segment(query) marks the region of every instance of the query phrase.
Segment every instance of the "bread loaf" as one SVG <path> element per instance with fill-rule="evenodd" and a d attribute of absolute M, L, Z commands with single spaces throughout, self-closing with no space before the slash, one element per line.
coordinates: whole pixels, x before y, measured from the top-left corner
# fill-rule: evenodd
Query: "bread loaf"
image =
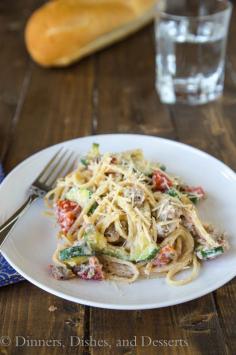
<path fill-rule="evenodd" d="M 26 26 L 25 33 L 25 39 L 27 48 L 33 59 L 42 66 L 65 66 L 126 36 L 142 27 L 154 17 L 155 7 L 156 0 L 58 0 L 47 3 L 33 13 Z"/>

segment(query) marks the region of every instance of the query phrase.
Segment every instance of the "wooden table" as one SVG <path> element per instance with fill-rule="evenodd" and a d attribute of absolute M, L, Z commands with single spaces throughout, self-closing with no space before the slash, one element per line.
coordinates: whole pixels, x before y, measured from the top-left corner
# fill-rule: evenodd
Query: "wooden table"
<path fill-rule="evenodd" d="M 199 107 L 174 106 L 166 107 L 160 103 L 154 88 L 154 49 L 153 26 L 151 25 L 126 40 L 84 60 L 66 69 L 45 70 L 39 67 L 30 60 L 25 50 L 23 39 L 23 31 L 26 18 L 41 1 L 31 0 L 13 1 L 0 2 L 0 41 L 1 45 L 0 64 L 0 157 L 7 172 L 33 153 L 52 144 L 73 138 L 94 134 L 117 132 L 127 132 L 149 134 L 180 141 L 202 149 L 222 160 L 234 169 L 236 168 L 236 13 L 231 22 L 226 73 L 226 85 L 224 97 L 217 102 Z M 0 289 L 0 336 L 9 336 L 12 340 L 12 345 L 8 347 L 0 347 L 0 354 L 73 354 L 143 354 L 230 354 L 236 351 L 236 279 L 212 293 L 199 299 L 180 305 L 161 309 L 142 311 L 114 311 L 88 307 L 62 300 L 43 291 L 27 282 L 5 287 Z M 61 347 L 59 343 L 50 347 L 43 344 L 38 347 L 28 346 L 14 347 L 15 336 L 22 336 L 26 339 L 60 340 L 67 346 Z M 107 341 L 112 347 L 77 346 L 69 347 L 70 336 L 77 336 L 81 338 Z M 182 346 L 158 346 L 140 347 L 142 335 L 161 340 L 179 339 Z M 128 339 L 121 347 L 115 345 L 119 339 Z M 131 341 L 136 334 L 138 347 L 133 346 Z M 57 308 L 53 311 L 48 311 L 51 305 Z"/>

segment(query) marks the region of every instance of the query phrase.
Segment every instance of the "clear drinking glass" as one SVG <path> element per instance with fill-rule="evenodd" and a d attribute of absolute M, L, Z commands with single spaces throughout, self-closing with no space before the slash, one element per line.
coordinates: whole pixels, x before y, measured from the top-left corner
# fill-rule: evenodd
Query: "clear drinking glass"
<path fill-rule="evenodd" d="M 224 85 L 224 77 L 225 55 L 229 22 L 232 10 L 232 4 L 228 1 L 213 0 L 209 1 L 205 0 L 200 1 L 186 0 L 159 0 L 157 7 L 157 14 L 155 24 L 156 50 L 156 88 L 163 103 L 172 104 L 179 102 L 195 105 L 205 103 L 216 99 L 222 94 Z"/>

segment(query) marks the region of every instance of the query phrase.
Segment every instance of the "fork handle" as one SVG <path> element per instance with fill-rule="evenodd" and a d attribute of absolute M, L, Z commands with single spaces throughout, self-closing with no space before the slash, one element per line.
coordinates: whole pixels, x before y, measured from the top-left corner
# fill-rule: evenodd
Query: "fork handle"
<path fill-rule="evenodd" d="M 39 198 L 39 196 L 35 194 L 31 194 L 28 198 L 22 205 L 6 222 L 0 226 L 0 247 L 1 247 L 8 234 L 12 228 L 16 223 L 18 221 L 19 217 L 21 217 L 31 205 L 35 200 Z"/>

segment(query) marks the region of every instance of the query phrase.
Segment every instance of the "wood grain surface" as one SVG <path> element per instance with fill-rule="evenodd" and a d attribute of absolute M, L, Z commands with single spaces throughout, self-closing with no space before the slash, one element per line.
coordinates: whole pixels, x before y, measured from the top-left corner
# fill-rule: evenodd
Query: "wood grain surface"
<path fill-rule="evenodd" d="M 30 60 L 24 46 L 23 33 L 26 18 L 43 1 L 27 0 L 17 1 L 11 0 L 0 2 L 0 42 L 1 46 L 0 65 L 0 158 L 7 173 L 24 159 L 40 149 L 61 141 L 91 134 L 124 132 L 150 134 L 180 141 L 205 150 L 236 169 L 236 13 L 234 12 L 231 24 L 227 56 L 225 94 L 219 101 L 210 104 L 193 108 L 182 105 L 165 106 L 160 103 L 154 87 L 155 64 L 154 49 L 153 26 L 149 26 L 124 41 L 102 51 L 68 68 L 62 69 L 42 69 Z M 0 337 L 5 336 L 11 338 L 12 344 L 8 346 L 0 345 L 0 354 L 111 354 L 142 355 L 151 354 L 234 354 L 236 350 L 236 280 L 234 279 L 225 286 L 202 298 L 180 305 L 161 309 L 141 311 L 116 311 L 87 307 L 60 299 L 41 290 L 26 281 L 0 289 Z M 21 345 L 23 337 L 27 340 L 54 340 L 51 346 L 43 343 L 39 346 L 26 345 L 16 346 L 16 336 Z M 178 346 L 166 346 L 164 340 L 177 340 Z M 89 345 L 78 345 L 78 338 L 91 341 Z M 155 343 L 150 344 L 150 339 L 162 341 L 162 346 Z M 99 339 L 103 346 L 98 346 Z"/>

